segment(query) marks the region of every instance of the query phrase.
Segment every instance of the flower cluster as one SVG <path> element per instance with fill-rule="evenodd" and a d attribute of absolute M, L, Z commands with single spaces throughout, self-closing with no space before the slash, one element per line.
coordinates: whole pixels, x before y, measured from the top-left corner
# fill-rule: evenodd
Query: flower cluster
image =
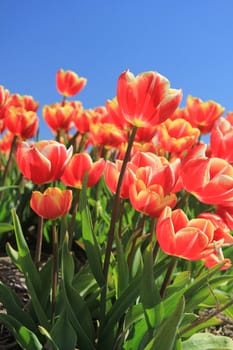
<path fill-rule="evenodd" d="M 216 267 L 220 271 L 230 269 L 232 261 L 228 255 L 224 256 L 224 249 L 233 245 L 233 169 L 233 112 L 228 112 L 224 118 L 224 108 L 214 101 L 203 101 L 198 97 L 188 96 L 185 107 L 181 108 L 182 90 L 171 88 L 169 80 L 157 72 L 147 71 L 136 76 L 128 70 L 121 73 L 117 82 L 116 95 L 101 106 L 85 109 L 80 101 L 72 99 L 86 86 L 87 79 L 80 77 L 74 72 L 61 69 L 56 73 L 56 87 L 63 100 L 42 107 L 42 116 L 54 135 L 54 140 L 32 141 L 38 131 L 39 120 L 37 113 L 39 104 L 30 96 L 14 95 L 0 85 L 0 131 L 2 135 L 0 142 L 2 177 L 2 185 L 12 185 L 8 177 L 13 160 L 21 179 L 15 175 L 15 183 L 21 183 L 21 190 L 30 182 L 32 190 L 30 207 L 40 218 L 59 222 L 59 218 L 68 217 L 69 250 L 75 242 L 85 250 L 95 281 L 101 288 L 97 293 L 100 310 L 97 317 L 100 323 L 100 333 L 107 323 L 108 310 L 106 310 L 108 291 L 112 292 L 115 296 L 108 299 L 118 299 L 125 290 L 130 278 L 140 275 L 141 260 L 147 266 L 147 249 L 151 251 L 154 263 L 162 257 L 171 256 L 181 260 L 198 263 L 203 269 Z M 126 275 L 117 280 L 115 294 L 112 286 L 105 285 L 116 275 L 114 264 L 125 267 Z M 57 285 L 53 280 L 52 289 L 52 324 L 54 317 Z M 91 213 L 84 208 L 87 193 L 90 197 L 88 203 L 92 208 Z M 147 313 L 147 304 L 142 305 L 151 326 L 151 331 L 153 323 Z M 166 277 L 160 295 L 164 296 L 168 281 Z M 208 145 L 203 142 L 206 133 L 210 136 Z M 82 232 L 77 232 L 81 219 Z M 147 302 L 154 306 L 152 296 Z M 140 296 L 144 304 L 145 291 Z M 145 260 L 138 258 L 139 250 Z M 90 216 L 95 223 L 88 221 Z M 104 344 L 104 331 L 101 340 Z M 55 247 L 57 241 L 54 233 Z M 41 249 L 41 240 L 38 245 Z"/>

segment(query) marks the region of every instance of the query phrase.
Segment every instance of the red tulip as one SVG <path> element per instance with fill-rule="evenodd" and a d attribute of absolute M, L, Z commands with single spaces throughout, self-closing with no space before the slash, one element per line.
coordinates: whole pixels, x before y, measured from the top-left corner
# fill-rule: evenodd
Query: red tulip
<path fill-rule="evenodd" d="M 39 120 L 37 114 L 33 111 L 28 111 L 25 109 L 21 107 L 11 107 L 6 110 L 5 115 L 5 126 L 14 134 L 21 137 L 23 139 L 29 139 L 35 136 L 36 132 L 37 134 Z"/>
<path fill-rule="evenodd" d="M 4 114 L 2 112 L 4 107 L 7 103 L 10 95 L 9 91 L 6 89 L 1 85 L 0 86 L 0 119 L 3 118 L 4 118 Z"/>
<path fill-rule="evenodd" d="M 215 124 L 211 132 L 210 139 L 210 146 L 211 156 L 213 157 L 217 157 L 222 158 L 226 160 L 233 165 L 233 146 L 232 148 L 233 140 L 233 125 L 229 121 L 224 118 L 220 118 Z"/>
<path fill-rule="evenodd" d="M 111 192 L 116 193 L 117 186 L 121 169 L 122 165 L 122 160 L 116 160 L 115 163 L 108 161 L 106 161 L 104 172 L 104 178 L 107 186 Z M 124 174 L 122 185 L 120 191 L 120 197 L 123 198 L 128 198 L 129 196 L 129 187 L 132 182 L 133 176 L 134 176 L 130 169 L 130 164 L 128 163 L 126 170 Z"/>
<path fill-rule="evenodd" d="M 131 72 L 127 70 L 120 75 L 117 86 L 117 98 L 120 111 L 127 122 L 138 127 L 153 127 L 168 118 L 173 113 L 180 103 L 182 96 L 181 90 L 171 89 L 169 81 L 163 76 L 156 72 L 144 72 L 135 77 Z"/>
<path fill-rule="evenodd" d="M 67 150 L 64 145 L 55 141 L 40 141 L 31 145 L 25 142 L 21 142 L 18 146 L 16 154 L 16 159 L 19 169 L 23 173 L 24 177 L 30 180 L 36 184 L 43 184 L 52 182 L 58 180 L 62 175 L 66 166 L 70 159 L 72 155 L 72 146 Z"/>
<path fill-rule="evenodd" d="M 232 205 L 226 206 L 218 205 L 216 208 L 216 213 L 222 218 L 229 228 L 231 230 L 233 230 L 233 203 L 230 204 Z"/>
<path fill-rule="evenodd" d="M 165 158 L 156 156 L 156 155 L 148 153 L 139 153 L 139 152 L 133 156 L 130 163 L 134 165 L 134 171 L 135 175 L 129 188 L 129 196 L 131 204 L 136 210 L 152 217 L 158 217 L 163 209 L 167 206 L 174 207 L 177 200 L 176 195 L 172 191 L 177 179 L 175 172 L 176 167 L 171 165 Z"/>
<path fill-rule="evenodd" d="M 48 125 L 52 130 L 55 133 L 60 130 L 65 130 L 63 131 L 68 132 L 73 126 L 73 120 L 76 115 L 76 111 L 74 107 L 73 106 L 69 104 L 62 105 L 59 103 L 55 103 L 57 104 L 48 105 L 44 106 L 42 111 L 43 117 Z"/>
<path fill-rule="evenodd" d="M 77 94 L 83 89 L 86 84 L 87 80 L 86 78 L 80 77 L 74 72 L 69 70 L 65 71 L 61 69 L 57 71 L 56 76 L 56 85 L 58 92 L 62 95 L 67 97 L 69 96 L 73 96 Z"/>
<path fill-rule="evenodd" d="M 72 199 L 72 190 L 62 190 L 56 187 L 49 187 L 42 193 L 38 191 L 33 191 L 30 203 L 31 208 L 36 212 L 36 214 L 43 218 L 50 219 L 55 219 L 64 216 L 70 210 Z"/>
<path fill-rule="evenodd" d="M 215 253 L 212 253 L 203 259 L 204 263 L 206 267 L 210 268 L 214 266 L 219 264 L 223 264 L 223 266 L 219 269 L 221 270 L 225 270 L 231 267 L 232 265 L 231 260 L 228 258 L 224 258 L 224 256 L 219 257 L 219 255 Z"/>
<path fill-rule="evenodd" d="M 166 254 L 178 256 L 190 260 L 198 260 L 204 258 L 210 254 L 213 253 L 215 248 L 213 243 L 212 243 L 214 235 L 214 225 L 209 220 L 203 219 L 193 219 L 189 221 L 185 213 L 180 209 L 174 210 L 173 213 L 170 207 L 166 207 L 159 217 L 156 229 L 156 236 L 161 248 Z"/>
<path fill-rule="evenodd" d="M 205 134 L 210 132 L 216 120 L 221 117 L 221 116 L 224 112 L 224 108 L 219 104 L 213 101 L 207 101 L 203 102 L 201 99 L 190 96 L 188 96 L 187 101 L 187 119 L 192 125 L 200 130 L 202 134 Z"/>
<path fill-rule="evenodd" d="M 219 215 L 208 212 L 204 212 L 200 214 L 199 213 L 198 218 L 204 218 L 210 220 L 214 226 L 214 236 L 213 240 L 216 241 L 223 240 L 223 244 L 233 244 L 233 237 L 230 232 L 230 229 L 224 221 L 222 217 Z"/>
<path fill-rule="evenodd" d="M 103 172 L 105 163 L 104 159 L 100 159 L 93 163 L 93 162 L 89 154 L 85 153 L 80 153 L 74 155 L 71 159 L 66 168 L 61 178 L 61 180 L 65 185 L 77 188 L 82 188 L 82 184 L 84 179 L 85 174 L 87 174 L 87 187 L 94 186 L 99 180 Z"/>
<path fill-rule="evenodd" d="M 218 158 L 202 158 L 198 159 L 192 159 L 188 161 L 184 165 L 181 170 L 181 176 L 183 184 L 184 189 L 194 194 L 201 202 L 209 204 L 213 204 L 230 205 L 233 201 L 233 167 L 226 161 L 222 159 Z"/>
<path fill-rule="evenodd" d="M 174 120 L 168 119 L 158 126 L 158 142 L 166 151 L 178 153 L 191 148 L 194 143 L 196 143 L 200 133 L 199 129 L 193 128 L 189 122 L 185 120 L 181 119 L 176 119 Z"/>

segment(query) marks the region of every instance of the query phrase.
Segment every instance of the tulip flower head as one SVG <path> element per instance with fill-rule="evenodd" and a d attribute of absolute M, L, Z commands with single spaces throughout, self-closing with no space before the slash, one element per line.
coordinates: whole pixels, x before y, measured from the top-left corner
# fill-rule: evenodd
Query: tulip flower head
<path fill-rule="evenodd" d="M 10 95 L 9 91 L 8 90 L 3 87 L 5 86 L 0 85 L 0 111 L 1 113 L 1 110 L 6 104 Z M 0 113 L 0 118 L 1 120 L 1 115 L 3 114 Z"/>
<path fill-rule="evenodd" d="M 189 150 L 197 140 L 199 136 L 200 132 L 198 128 L 193 128 L 189 122 L 185 120 L 181 119 L 176 119 L 174 120 L 168 119 L 158 126 L 158 142 L 166 151 L 170 152 L 179 153 L 185 150 Z"/>
<path fill-rule="evenodd" d="M 166 207 L 159 217 L 156 229 L 156 236 L 162 250 L 167 254 L 181 257 L 190 260 L 198 260 L 206 257 L 215 252 L 215 248 L 213 243 L 214 233 L 214 225 L 209 220 L 203 219 L 193 219 L 189 221 L 183 210 L 177 209 L 173 211 L 168 207 Z"/>
<path fill-rule="evenodd" d="M 104 169 L 105 163 L 104 159 L 100 159 L 94 163 L 88 153 L 80 153 L 74 155 L 66 167 L 64 172 L 62 176 L 61 175 L 61 180 L 65 185 L 81 189 L 85 174 L 87 174 L 87 187 L 94 186 L 99 180 L 102 174 Z"/>
<path fill-rule="evenodd" d="M 56 85 L 58 92 L 62 95 L 66 97 L 73 96 L 77 94 L 83 89 L 86 84 L 87 80 L 86 78 L 80 77 L 74 72 L 69 70 L 65 71 L 63 69 L 59 69 L 56 74 Z"/>
<path fill-rule="evenodd" d="M 60 130 L 65 130 L 63 131 L 67 132 L 72 128 L 73 124 L 73 120 L 76 114 L 76 110 L 75 109 L 71 104 L 66 104 L 62 105 L 59 103 L 55 103 L 57 104 L 48 105 L 44 106 L 43 110 L 42 111 L 43 117 L 46 122 L 51 129 L 55 133 Z"/>
<path fill-rule="evenodd" d="M 50 219 L 55 219 L 64 215 L 69 212 L 71 206 L 72 198 L 72 190 L 62 190 L 56 187 L 49 187 L 42 193 L 39 191 L 33 191 L 32 196 L 30 201 L 30 205 L 34 212 L 38 215 L 43 218 Z"/>
<path fill-rule="evenodd" d="M 40 141 L 31 145 L 25 142 L 21 142 L 18 146 L 16 154 L 16 159 L 19 169 L 24 176 L 26 178 L 30 180 L 36 184 L 43 184 L 52 182 L 58 180 L 62 175 L 69 161 L 72 156 L 72 146 L 67 150 L 64 145 L 58 142 L 52 140 L 48 141 L 44 140 L 45 141 Z"/>
<path fill-rule="evenodd" d="M 224 107 L 212 100 L 203 102 L 201 99 L 190 96 L 189 97 L 188 95 L 186 104 L 187 106 L 187 120 L 191 123 L 193 127 L 199 128 L 201 134 L 206 134 L 210 132 L 216 120 L 221 117 L 221 116 L 224 112 Z"/>
<path fill-rule="evenodd" d="M 8 108 L 5 114 L 5 126 L 14 134 L 20 137 L 25 140 L 34 137 L 38 129 L 38 125 L 39 121 L 37 114 L 33 111 L 28 111 L 25 109 L 21 107 L 12 107 Z"/>
<path fill-rule="evenodd" d="M 209 158 L 191 159 L 185 163 L 181 170 L 181 176 L 183 184 L 184 189 L 192 193 L 202 202 L 208 204 L 230 205 L 233 201 L 233 167 L 226 161 L 220 158 Z"/>
<path fill-rule="evenodd" d="M 233 141 L 233 124 L 232 124 L 226 119 L 222 117 L 215 123 L 215 124 L 211 131 L 210 140 L 210 146 L 211 156 L 213 157 L 217 157 L 222 158 L 226 160 L 233 165 L 233 149 L 232 145 Z"/>
<path fill-rule="evenodd" d="M 128 69 L 119 76 L 117 87 L 117 98 L 120 111 L 127 122 L 137 127 L 153 127 L 168 118 L 176 109 L 181 101 L 182 95 L 181 90 L 171 89 L 168 79 L 156 72 L 151 71 L 142 73 L 135 77 Z"/>

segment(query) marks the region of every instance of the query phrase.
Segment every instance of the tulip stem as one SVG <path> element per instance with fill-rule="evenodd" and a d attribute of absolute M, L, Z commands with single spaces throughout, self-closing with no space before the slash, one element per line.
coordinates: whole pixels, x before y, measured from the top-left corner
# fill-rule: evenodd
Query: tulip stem
<path fill-rule="evenodd" d="M 53 325 L 55 314 L 55 302 L 56 296 L 57 282 L 58 274 L 57 259 L 58 243 L 58 239 L 57 230 L 55 225 L 53 225 L 52 228 L 53 249 L 53 262 L 52 281 L 52 308 L 51 317 L 52 323 Z"/>
<path fill-rule="evenodd" d="M 39 216 L 38 219 L 37 239 L 36 243 L 35 260 L 35 264 L 37 268 L 39 268 L 39 264 L 41 259 L 42 243 L 43 239 L 43 218 Z"/>
<path fill-rule="evenodd" d="M 107 280 L 110 258 L 112 247 L 114 239 L 115 226 L 118 218 L 118 214 L 120 201 L 120 192 L 127 164 L 130 158 L 130 155 L 134 140 L 136 134 L 137 128 L 138 127 L 134 126 L 131 134 L 129 137 L 128 145 L 119 176 L 116 192 L 114 200 L 112 213 L 110 226 L 107 245 L 104 263 L 104 267 L 103 269 L 105 280 Z"/>
<path fill-rule="evenodd" d="M 17 141 L 17 137 L 16 134 L 13 138 L 11 145 L 10 153 L 8 159 L 6 166 L 4 170 L 2 181 L 2 186 L 6 185 L 5 184 L 6 179 L 12 163 L 13 155 L 15 153 Z"/>
<path fill-rule="evenodd" d="M 80 195 L 80 189 L 76 189 L 74 201 L 73 206 L 72 215 L 70 231 L 69 236 L 69 248 L 71 251 L 74 236 L 75 230 L 76 215 L 78 208 L 79 199 Z"/>
<path fill-rule="evenodd" d="M 217 308 L 212 312 L 207 315 L 201 317 L 196 320 L 188 326 L 185 328 L 181 330 L 180 335 L 182 335 L 191 330 L 195 327 L 203 323 L 204 323 L 213 317 L 217 315 L 225 310 L 229 307 L 233 305 L 233 300 L 230 300 L 229 302 L 224 305 L 220 308 Z"/>
<path fill-rule="evenodd" d="M 120 196 L 120 192 L 126 167 L 128 162 L 130 158 L 131 151 L 137 130 L 137 126 L 134 126 L 130 135 L 129 136 L 128 144 L 127 148 L 119 176 L 118 181 L 116 192 L 113 204 L 112 214 L 111 219 L 109 231 L 107 244 L 104 262 L 103 272 L 105 279 L 106 283 L 102 290 L 101 295 L 101 321 L 103 321 L 106 309 L 106 303 L 107 283 L 107 279 L 109 267 L 110 259 L 114 238 L 115 228 L 119 213 Z"/>
<path fill-rule="evenodd" d="M 177 257 L 175 256 L 173 256 L 170 263 L 162 285 L 160 290 L 160 294 L 161 298 L 163 298 L 165 294 L 167 286 L 169 285 L 172 273 L 177 263 Z"/>

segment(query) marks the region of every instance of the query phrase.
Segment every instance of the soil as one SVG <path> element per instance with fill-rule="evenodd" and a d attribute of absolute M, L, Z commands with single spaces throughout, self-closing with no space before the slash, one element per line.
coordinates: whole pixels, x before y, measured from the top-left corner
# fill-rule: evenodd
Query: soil
<path fill-rule="evenodd" d="M 27 290 L 25 285 L 23 276 L 17 268 L 13 265 L 8 257 L 0 257 L 0 281 L 12 288 L 17 294 L 21 300 L 24 305 L 28 302 L 28 297 Z M 209 332 L 216 335 L 224 335 L 229 337 L 233 340 L 233 320 L 227 317 L 223 314 L 219 314 L 218 317 L 222 322 L 222 324 L 215 327 L 211 327 L 205 330 L 205 332 Z M 16 342 L 12 335 L 4 325 L 0 323 L 0 350 L 20 350 L 21 348 Z M 3 306 L 0 303 L 0 313 L 4 313 L 6 312 Z"/>

